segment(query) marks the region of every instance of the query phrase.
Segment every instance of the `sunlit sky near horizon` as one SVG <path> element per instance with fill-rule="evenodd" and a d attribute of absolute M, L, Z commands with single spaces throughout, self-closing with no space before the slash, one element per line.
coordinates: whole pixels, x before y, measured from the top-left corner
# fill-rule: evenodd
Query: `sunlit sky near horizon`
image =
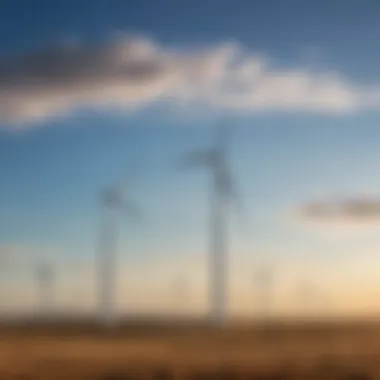
<path fill-rule="evenodd" d="M 340 310 L 379 310 L 380 224 L 376 222 L 333 225 L 326 223 L 318 225 L 294 218 L 293 211 L 313 199 L 336 199 L 364 194 L 380 198 L 380 27 L 378 23 L 380 4 L 375 1 L 348 2 L 343 0 L 310 2 L 291 0 L 282 1 L 218 0 L 188 1 L 175 0 L 149 1 L 96 0 L 82 1 L 5 0 L 0 3 L 0 133 L 0 254 L 14 257 L 16 263 L 2 271 L 2 306 L 31 307 L 36 300 L 30 257 L 43 253 L 57 263 L 58 296 L 61 307 L 93 305 L 93 270 L 99 226 L 99 195 L 103 187 L 130 175 L 130 195 L 144 215 L 142 224 L 125 217 L 120 227 L 120 305 L 124 308 L 172 306 L 175 280 L 185 279 L 195 309 L 205 296 L 208 214 L 207 172 L 203 170 L 178 171 L 179 159 L 185 152 L 212 144 L 215 126 L 223 119 L 232 127 L 231 164 L 244 208 L 244 216 L 231 212 L 231 269 L 234 309 L 255 312 L 254 271 L 261 265 L 273 265 L 278 279 L 276 305 L 281 309 L 298 307 L 293 295 L 305 280 L 310 281 Z"/>

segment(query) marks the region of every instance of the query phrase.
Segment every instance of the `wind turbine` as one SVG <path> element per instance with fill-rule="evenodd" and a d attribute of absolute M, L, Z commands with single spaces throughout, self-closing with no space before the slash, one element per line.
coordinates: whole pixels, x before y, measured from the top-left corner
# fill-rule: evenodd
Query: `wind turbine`
<path fill-rule="evenodd" d="M 262 316 L 265 321 L 269 320 L 271 316 L 271 309 L 273 298 L 273 287 L 274 277 L 273 268 L 270 266 L 263 266 L 256 271 L 254 278 L 255 285 L 258 287 L 259 302 L 261 307 Z"/>
<path fill-rule="evenodd" d="M 217 325 L 223 324 L 227 320 L 228 298 L 228 242 L 227 237 L 228 231 L 227 226 L 230 201 L 233 199 L 237 201 L 235 188 L 228 162 L 228 141 L 229 137 L 225 124 L 217 127 L 216 139 L 214 145 L 206 149 L 194 151 L 185 156 L 183 161 L 183 165 L 193 167 L 199 166 L 208 169 L 210 173 L 210 247 L 209 258 L 209 295 L 211 306 L 211 313 L 210 317 L 212 322 Z"/>
<path fill-rule="evenodd" d="M 39 302 L 40 312 L 40 316 L 43 318 L 51 317 L 51 314 L 54 301 L 55 274 L 54 272 L 53 265 L 46 260 L 40 260 L 37 264 L 35 273 L 38 287 Z"/>
<path fill-rule="evenodd" d="M 301 318 L 308 318 L 315 317 L 315 307 L 317 303 L 318 295 L 316 284 L 310 280 L 302 279 L 304 280 L 299 281 L 298 286 L 296 290 L 297 292 L 297 296 L 300 308 Z"/>
<path fill-rule="evenodd" d="M 116 318 L 115 313 L 116 302 L 115 298 L 116 290 L 116 275 L 117 263 L 116 259 L 119 218 L 122 213 L 131 215 L 135 217 L 137 215 L 137 211 L 133 202 L 125 197 L 126 189 L 126 182 L 121 182 L 105 188 L 101 195 L 101 213 L 99 251 L 99 280 L 100 292 L 99 297 L 101 319 L 103 324 L 108 327 L 112 327 L 115 323 Z"/>
<path fill-rule="evenodd" d="M 174 278 L 174 280 L 172 284 L 173 288 L 173 302 L 174 300 L 173 309 L 174 313 L 176 317 L 181 318 L 185 317 L 185 306 L 188 305 L 189 300 L 188 299 L 188 284 L 186 278 L 183 276 L 179 276 Z"/>

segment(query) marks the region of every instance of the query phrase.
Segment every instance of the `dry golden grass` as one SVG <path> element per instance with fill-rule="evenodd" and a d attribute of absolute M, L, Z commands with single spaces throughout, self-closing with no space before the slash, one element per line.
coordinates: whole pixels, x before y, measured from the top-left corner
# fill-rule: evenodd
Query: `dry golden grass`
<path fill-rule="evenodd" d="M 53 380 L 68 379 L 104 379 L 155 379 L 159 380 L 180 379 L 198 380 L 217 379 L 233 380 L 244 379 L 310 379 L 319 380 L 340 379 L 351 380 L 380 379 L 380 325 L 368 324 L 350 324 L 338 325 L 306 324 L 302 326 L 277 325 L 264 330 L 250 326 L 232 326 L 219 330 L 198 326 L 189 327 L 139 326 L 125 326 L 109 333 L 104 333 L 89 325 L 72 325 L 67 325 L 2 328 L 0 332 L 0 379 L 49 379 Z"/>

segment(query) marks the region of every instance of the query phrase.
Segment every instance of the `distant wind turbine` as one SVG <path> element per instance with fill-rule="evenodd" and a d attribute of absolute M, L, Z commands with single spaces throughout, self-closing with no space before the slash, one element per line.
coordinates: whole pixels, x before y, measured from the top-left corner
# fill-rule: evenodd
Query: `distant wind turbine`
<path fill-rule="evenodd" d="M 318 303 L 318 297 L 319 295 L 316 283 L 309 280 L 304 279 L 299 282 L 296 290 L 297 292 L 297 296 L 300 308 L 301 316 L 305 318 L 315 317 L 317 309 Z"/>
<path fill-rule="evenodd" d="M 274 277 L 273 268 L 270 266 L 263 266 L 257 270 L 254 276 L 254 280 L 255 284 L 258 288 L 259 302 L 263 319 L 265 320 L 269 320 L 271 316 L 271 310 L 273 298 L 273 287 Z"/>
<path fill-rule="evenodd" d="M 174 311 L 177 316 L 182 317 L 185 311 L 184 307 L 188 304 L 189 300 L 188 299 L 188 284 L 184 276 L 175 277 L 172 285 L 173 287 L 174 304 L 173 305 Z"/>
<path fill-rule="evenodd" d="M 124 213 L 137 218 L 138 213 L 133 202 L 125 196 L 126 192 L 126 186 L 125 181 L 109 187 L 105 189 L 101 195 L 101 214 L 99 258 L 100 311 L 103 324 L 109 327 L 114 326 L 116 319 L 115 313 L 116 303 L 116 271 L 117 265 L 116 258 L 117 250 L 118 226 L 120 221 L 119 217 Z"/>
<path fill-rule="evenodd" d="M 38 286 L 38 290 L 39 304 L 40 315 L 42 318 L 51 317 L 52 310 L 54 302 L 55 280 L 55 275 L 54 270 L 52 264 L 45 260 L 44 260 L 37 263 L 36 270 L 36 278 Z"/>
<path fill-rule="evenodd" d="M 228 244 L 227 237 L 228 233 L 227 226 L 227 219 L 231 200 L 238 201 L 236 194 L 235 184 L 232 178 L 228 160 L 228 144 L 230 137 L 227 133 L 227 128 L 224 126 L 218 126 L 216 140 L 214 146 L 207 149 L 199 150 L 190 153 L 185 156 L 182 164 L 188 167 L 199 166 L 207 168 L 211 172 L 210 185 L 210 236 L 209 269 L 211 313 L 211 321 L 215 324 L 222 324 L 227 320 L 228 298 Z"/>

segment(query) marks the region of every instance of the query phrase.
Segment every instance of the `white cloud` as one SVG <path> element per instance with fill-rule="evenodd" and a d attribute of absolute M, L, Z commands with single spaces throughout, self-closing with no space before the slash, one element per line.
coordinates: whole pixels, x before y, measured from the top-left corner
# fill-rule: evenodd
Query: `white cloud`
<path fill-rule="evenodd" d="M 187 104 L 218 108 L 248 111 L 291 110 L 322 112 L 348 112 L 364 106 L 379 106 L 379 90 L 358 88 L 333 73 L 312 73 L 304 69 L 282 70 L 274 69 L 264 57 L 246 51 L 237 44 L 226 44 L 195 50 L 168 49 L 148 39 L 133 37 L 125 37 L 99 46 L 71 44 L 10 59 L 0 62 L 0 123 L 11 125 L 28 125 L 53 117 L 62 116 L 81 107 L 119 107 L 130 110 L 149 105 L 156 101 L 166 101 L 179 105 Z"/>

